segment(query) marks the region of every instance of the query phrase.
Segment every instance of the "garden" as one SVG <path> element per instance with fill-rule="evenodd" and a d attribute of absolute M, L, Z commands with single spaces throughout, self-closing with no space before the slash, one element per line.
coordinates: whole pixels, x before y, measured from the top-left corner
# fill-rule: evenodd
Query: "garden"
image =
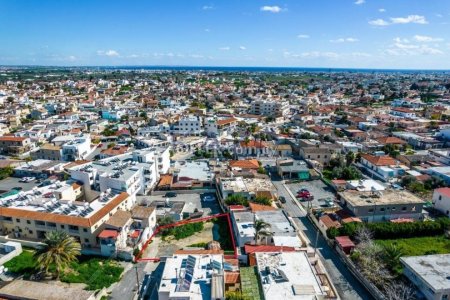
<path fill-rule="evenodd" d="M 112 284 L 120 280 L 121 275 L 124 269 L 118 262 L 101 258 L 95 258 L 84 256 L 79 256 L 77 260 L 70 263 L 59 275 L 59 280 L 68 283 L 85 283 L 87 290 L 96 290 L 104 287 L 108 287 Z M 18 275 L 24 275 L 24 278 L 30 279 L 35 274 L 39 272 L 39 270 L 35 256 L 35 251 L 26 249 L 18 256 L 17 256 L 3 265 L 11 272 Z M 55 268 L 51 266 L 49 271 L 54 271 Z"/>

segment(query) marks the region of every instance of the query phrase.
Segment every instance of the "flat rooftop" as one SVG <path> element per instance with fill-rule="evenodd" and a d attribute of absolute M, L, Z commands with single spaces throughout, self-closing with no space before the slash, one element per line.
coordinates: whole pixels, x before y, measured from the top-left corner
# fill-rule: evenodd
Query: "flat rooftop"
<path fill-rule="evenodd" d="M 316 296 L 326 295 L 315 272 L 308 259 L 306 252 L 303 251 L 299 252 L 285 252 L 263 253 L 256 253 L 257 266 L 263 288 L 265 299 L 304 300 L 317 299 Z"/>
<path fill-rule="evenodd" d="M 201 181 L 210 181 L 213 179 L 213 175 L 207 161 L 194 161 L 192 162 L 186 161 L 182 162 L 176 162 L 174 166 L 173 165 L 173 170 L 178 173 L 178 178 L 182 177 L 189 178 Z"/>
<path fill-rule="evenodd" d="M 425 202 L 421 199 L 413 194 L 405 190 L 387 190 L 373 193 L 368 191 L 351 191 L 351 190 L 338 193 L 342 196 L 342 198 L 354 207 L 371 205 L 375 204 L 379 205 L 402 204 L 424 204 Z"/>
<path fill-rule="evenodd" d="M 171 257 L 167 258 L 158 291 L 161 294 L 168 294 L 169 298 L 180 298 L 194 300 L 211 299 L 211 295 L 217 295 L 221 292 L 213 290 L 217 286 L 213 282 L 213 274 L 223 273 L 223 255 L 219 254 L 188 255 L 184 254 L 178 254 Z"/>
<path fill-rule="evenodd" d="M 436 291 L 441 290 L 450 290 L 450 254 L 437 254 L 433 255 L 414 256 L 408 257 L 401 257 L 400 260 L 405 266 L 412 270 L 424 281 Z"/>

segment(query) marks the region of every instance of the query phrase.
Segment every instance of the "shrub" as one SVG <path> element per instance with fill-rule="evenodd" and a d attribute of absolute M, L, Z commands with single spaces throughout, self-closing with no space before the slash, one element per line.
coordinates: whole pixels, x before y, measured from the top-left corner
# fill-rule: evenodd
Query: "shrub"
<path fill-rule="evenodd" d="M 439 235 L 444 234 L 446 230 L 450 227 L 450 218 L 439 218 L 434 221 L 425 221 L 406 223 L 395 223 L 387 222 L 362 224 L 354 222 L 345 224 L 339 229 L 339 236 L 347 235 L 353 238 L 359 226 L 365 226 L 372 232 L 375 239 L 389 239 L 404 238 Z"/>
<path fill-rule="evenodd" d="M 263 205 L 270 206 L 272 205 L 272 200 L 270 198 L 263 196 L 258 196 L 260 197 L 256 197 L 253 201 L 255 203 Z"/>
<path fill-rule="evenodd" d="M 228 205 L 239 205 L 248 206 L 249 204 L 247 199 L 241 195 L 239 194 L 234 194 L 229 196 L 225 199 L 225 203 Z"/>
<path fill-rule="evenodd" d="M 27 251 L 25 250 L 20 254 L 4 264 L 4 265 L 10 272 L 18 274 L 31 274 L 35 271 L 37 264 L 36 265 L 36 260 L 34 258 L 34 252 L 32 251 Z"/>

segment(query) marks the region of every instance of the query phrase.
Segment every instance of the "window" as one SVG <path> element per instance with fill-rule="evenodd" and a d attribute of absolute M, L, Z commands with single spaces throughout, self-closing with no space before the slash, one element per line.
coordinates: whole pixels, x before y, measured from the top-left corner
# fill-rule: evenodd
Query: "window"
<path fill-rule="evenodd" d="M 28 234 L 33 234 L 33 231 L 31 230 L 27 231 L 30 233 Z"/>
<path fill-rule="evenodd" d="M 402 207 L 402 211 L 406 211 L 408 209 L 406 207 Z"/>
<path fill-rule="evenodd" d="M 20 223 L 20 219 L 18 218 L 16 218 L 16 222 L 19 223 Z"/>
<path fill-rule="evenodd" d="M 83 228 L 83 232 L 87 232 L 87 228 Z"/>
<path fill-rule="evenodd" d="M 87 238 L 84 239 L 85 243 L 89 243 L 89 239 Z"/>
<path fill-rule="evenodd" d="M 28 223 L 26 224 L 31 224 L 31 221 L 29 220 L 25 221 Z"/>
<path fill-rule="evenodd" d="M 440 195 L 439 198 L 439 200 L 442 200 L 442 195 Z"/>
<path fill-rule="evenodd" d="M 380 208 L 380 211 L 385 211 L 385 208 Z"/>
<path fill-rule="evenodd" d="M 370 210 L 369 208 L 369 212 L 373 212 L 375 210 L 371 208 Z"/>
<path fill-rule="evenodd" d="M 3 217 L 3 220 L 6 221 L 12 222 L 13 221 L 12 217 Z"/>
<path fill-rule="evenodd" d="M 64 226 L 66 225 L 62 224 L 60 225 L 61 229 L 64 229 L 66 227 Z"/>

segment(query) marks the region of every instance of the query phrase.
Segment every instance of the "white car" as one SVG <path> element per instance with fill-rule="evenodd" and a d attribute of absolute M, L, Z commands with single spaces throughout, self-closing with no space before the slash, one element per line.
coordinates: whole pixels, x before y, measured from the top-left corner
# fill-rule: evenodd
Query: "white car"
<path fill-rule="evenodd" d="M 214 201 L 216 200 L 214 196 L 210 195 L 208 195 L 204 197 L 203 200 L 208 202 L 210 201 Z"/>
<path fill-rule="evenodd" d="M 27 183 L 32 181 L 35 180 L 35 177 L 26 177 L 22 178 L 19 182 L 22 182 Z"/>

